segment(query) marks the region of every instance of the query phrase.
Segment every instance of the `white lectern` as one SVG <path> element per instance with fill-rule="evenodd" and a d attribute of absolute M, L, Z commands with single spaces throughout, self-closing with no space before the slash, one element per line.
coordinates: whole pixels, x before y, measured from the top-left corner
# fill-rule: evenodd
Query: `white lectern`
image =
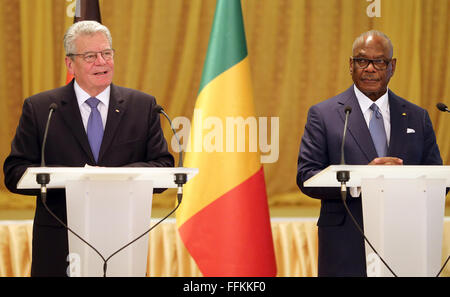
<path fill-rule="evenodd" d="M 50 182 L 46 188 L 66 188 L 67 226 L 99 251 L 105 259 L 113 253 L 145 232 L 150 228 L 152 195 L 154 188 L 176 188 L 174 177 L 176 173 L 187 173 L 187 181 L 198 173 L 198 169 L 190 168 L 147 168 L 125 167 L 84 167 L 80 168 L 70 167 L 30 167 L 26 171 L 17 185 L 18 189 L 37 189 L 41 187 L 36 182 L 36 173 L 50 173 Z M 111 258 L 108 262 L 107 276 L 145 276 L 147 268 L 148 236 L 144 236 Z M 72 233 L 68 232 L 69 243 L 68 272 L 69 276 L 103 276 L 103 261 L 99 255 Z"/>
<path fill-rule="evenodd" d="M 350 171 L 350 179 L 346 186 L 351 187 L 361 187 L 364 224 L 364 232 L 366 236 L 380 255 L 398 276 L 436 276 L 441 267 L 443 222 L 444 215 L 446 187 L 450 187 L 450 166 L 389 166 L 349 165 L 331 165 L 305 182 L 305 187 L 341 187 L 336 178 L 336 172 L 342 170 Z M 367 271 L 368 276 L 393 276 L 390 272 L 373 252 L 368 244 L 365 244 L 366 251 Z"/>

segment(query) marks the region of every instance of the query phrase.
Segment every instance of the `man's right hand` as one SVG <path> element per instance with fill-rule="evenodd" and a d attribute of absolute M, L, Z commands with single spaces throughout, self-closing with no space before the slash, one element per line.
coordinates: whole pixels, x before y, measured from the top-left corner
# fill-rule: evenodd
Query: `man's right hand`
<path fill-rule="evenodd" d="M 403 165 L 403 160 L 399 158 L 395 157 L 380 157 L 372 160 L 368 165 Z"/>

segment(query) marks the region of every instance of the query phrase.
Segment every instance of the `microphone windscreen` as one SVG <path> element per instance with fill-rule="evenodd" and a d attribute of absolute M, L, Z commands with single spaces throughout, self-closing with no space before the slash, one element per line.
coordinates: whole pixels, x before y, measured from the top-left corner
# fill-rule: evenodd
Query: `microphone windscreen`
<path fill-rule="evenodd" d="M 346 112 L 351 113 L 352 109 L 350 106 L 346 106 L 344 110 L 345 113 L 348 113 Z"/>
<path fill-rule="evenodd" d="M 51 103 L 49 107 L 49 110 L 54 110 L 55 111 L 58 107 L 59 106 L 55 103 Z"/>
<path fill-rule="evenodd" d="M 440 111 L 447 111 L 448 109 L 446 105 L 442 103 L 437 103 L 436 106 Z"/>
<path fill-rule="evenodd" d="M 164 110 L 163 109 L 160 105 L 156 105 L 155 108 L 158 113 L 160 113 Z"/>

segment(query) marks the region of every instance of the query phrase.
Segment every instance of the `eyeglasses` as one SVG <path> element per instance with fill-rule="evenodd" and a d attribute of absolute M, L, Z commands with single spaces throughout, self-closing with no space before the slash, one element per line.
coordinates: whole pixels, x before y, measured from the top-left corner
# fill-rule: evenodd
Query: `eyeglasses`
<path fill-rule="evenodd" d="M 95 52 L 87 52 L 80 54 L 67 54 L 68 57 L 75 56 L 81 56 L 84 60 L 84 61 L 88 63 L 92 63 L 96 61 L 97 58 L 99 53 L 101 54 L 102 58 L 106 61 L 108 61 L 112 59 L 114 55 L 115 51 L 114 49 L 106 49 L 106 50 Z"/>
<path fill-rule="evenodd" d="M 355 63 L 358 68 L 364 69 L 368 67 L 371 62 L 373 66 L 373 67 L 378 70 L 383 70 L 387 69 L 388 66 L 392 59 L 388 60 L 380 59 L 374 59 L 360 58 L 356 58 L 352 57 L 352 60 L 357 63 Z"/>

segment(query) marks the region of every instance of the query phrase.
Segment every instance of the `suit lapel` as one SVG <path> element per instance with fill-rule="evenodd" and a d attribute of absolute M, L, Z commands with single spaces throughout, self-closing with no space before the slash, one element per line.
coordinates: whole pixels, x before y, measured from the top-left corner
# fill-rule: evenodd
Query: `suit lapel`
<path fill-rule="evenodd" d="M 60 99 L 59 110 L 58 110 L 67 126 L 72 132 L 75 137 L 86 154 L 90 158 L 91 162 L 95 163 L 90 147 L 89 143 L 84 126 L 83 125 L 81 116 L 75 93 L 74 88 L 74 79 L 73 81 L 63 88 L 63 93 Z"/>
<path fill-rule="evenodd" d="M 339 105 L 337 110 L 343 121 L 345 121 L 345 106 L 349 106 L 353 109 L 348 118 L 348 131 L 354 140 L 366 157 L 368 163 L 378 156 L 374 145 L 368 128 L 363 115 L 352 85 L 347 91 L 343 93 L 340 100 L 338 101 Z"/>
<path fill-rule="evenodd" d="M 123 97 L 118 87 L 112 84 L 111 85 L 110 99 L 109 103 L 107 119 L 101 147 L 100 149 L 98 163 L 100 163 L 103 156 L 111 144 L 120 122 L 126 110 L 126 101 Z"/>
<path fill-rule="evenodd" d="M 407 127 L 408 119 L 408 115 L 406 110 L 406 106 L 393 92 L 389 91 L 389 96 L 390 120 L 391 124 L 390 141 L 388 151 L 388 156 L 397 156 L 401 158 L 401 156 L 405 151 L 404 146 L 406 145 L 405 138 Z"/>

